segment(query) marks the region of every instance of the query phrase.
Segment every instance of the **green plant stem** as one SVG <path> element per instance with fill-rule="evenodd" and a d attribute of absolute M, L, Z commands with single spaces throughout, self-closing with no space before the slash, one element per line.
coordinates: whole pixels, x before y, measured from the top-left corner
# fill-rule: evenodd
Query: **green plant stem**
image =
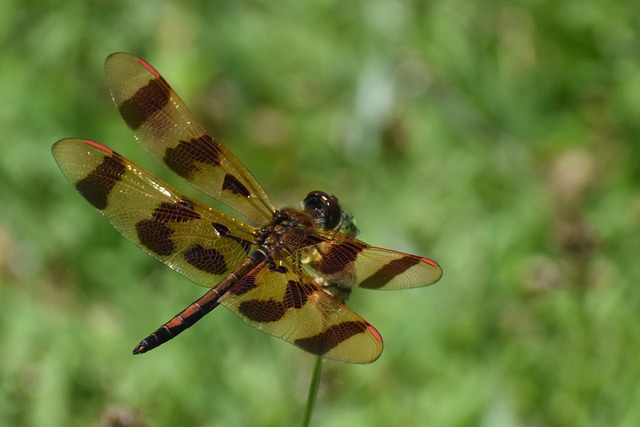
<path fill-rule="evenodd" d="M 309 388 L 308 396 L 304 419 L 302 425 L 304 427 L 308 427 L 310 422 L 313 411 L 316 401 L 319 388 L 322 369 L 323 359 L 321 356 L 317 356 Z"/>

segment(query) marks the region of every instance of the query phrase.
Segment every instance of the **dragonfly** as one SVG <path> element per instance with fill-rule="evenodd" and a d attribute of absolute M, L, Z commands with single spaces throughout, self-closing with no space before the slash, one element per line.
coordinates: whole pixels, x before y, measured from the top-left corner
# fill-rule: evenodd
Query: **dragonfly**
<path fill-rule="evenodd" d="M 383 338 L 373 326 L 344 304 L 354 287 L 385 290 L 421 287 L 437 282 L 442 274 L 441 267 L 431 259 L 369 245 L 355 238 L 358 232 L 352 216 L 342 209 L 337 197 L 322 191 L 311 191 L 299 207 L 277 209 L 252 174 L 234 155 L 205 129 L 163 77 L 147 61 L 125 53 L 113 53 L 106 59 L 105 68 L 111 96 L 122 118 L 148 153 L 198 190 L 230 208 L 234 216 L 182 195 L 167 184 L 108 147 L 87 139 L 61 139 L 52 146 L 52 153 L 64 175 L 80 194 L 134 244 L 197 284 L 209 288 L 203 295 L 140 342 L 133 350 L 134 354 L 145 353 L 174 338 L 219 305 L 224 306 L 258 329 L 284 340 L 309 353 L 338 361 L 364 364 L 374 362 L 383 352 Z"/>

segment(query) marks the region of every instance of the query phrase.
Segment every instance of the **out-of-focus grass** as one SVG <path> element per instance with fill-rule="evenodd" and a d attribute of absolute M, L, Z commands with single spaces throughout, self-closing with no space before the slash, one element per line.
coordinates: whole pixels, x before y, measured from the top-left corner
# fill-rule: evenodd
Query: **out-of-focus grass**
<path fill-rule="evenodd" d="M 445 277 L 433 288 L 402 292 L 356 292 L 350 304 L 383 332 L 387 346 L 381 359 L 368 367 L 327 362 L 313 424 L 327 426 L 501 426 L 636 426 L 640 421 L 640 291 L 639 191 L 640 77 L 638 5 L 632 2 L 423 2 L 234 2 L 222 5 L 211 2 L 150 4 L 142 2 L 6 2 L 0 4 L 0 120 L 3 135 L 0 152 L 0 425 L 25 426 L 145 425 L 272 426 L 298 424 L 314 358 L 249 327 L 221 308 L 176 340 L 146 355 L 134 357 L 128 351 L 143 337 L 203 292 L 132 246 L 71 189 L 57 169 L 48 149 L 60 137 L 81 136 L 101 141 L 188 191 L 186 187 L 145 157 L 109 101 L 101 64 L 110 52 L 124 50 L 144 57 L 157 67 L 211 130 L 254 172 L 278 204 L 294 204 L 313 188 L 335 192 L 357 217 L 364 241 L 435 258 L 444 266 Z"/>

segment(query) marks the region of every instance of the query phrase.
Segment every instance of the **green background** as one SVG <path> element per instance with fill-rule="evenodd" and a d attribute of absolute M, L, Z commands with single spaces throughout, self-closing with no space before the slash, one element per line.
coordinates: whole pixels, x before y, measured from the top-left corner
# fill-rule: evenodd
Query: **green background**
<path fill-rule="evenodd" d="M 369 1 L 107 2 L 3 0 L 0 7 L 0 426 L 279 426 L 300 424 L 314 357 L 250 327 L 225 309 L 217 309 L 181 337 L 150 353 L 134 357 L 129 352 L 137 342 L 204 292 L 131 245 L 78 195 L 60 173 L 49 151 L 54 140 L 72 136 L 95 139 L 113 148 L 192 195 L 190 188 L 147 157 L 112 107 L 103 72 L 103 59 L 113 51 L 126 51 L 145 58 L 160 71 L 214 135 L 226 144 L 255 174 L 278 205 L 294 205 L 314 188 L 334 192 L 357 219 L 363 241 L 434 258 L 444 267 L 444 278 L 434 287 L 402 292 L 355 291 L 349 304 L 382 332 L 387 349 L 372 366 L 326 362 L 313 426 L 635 426 L 640 424 L 640 191 L 640 3 L 608 1 Z"/>

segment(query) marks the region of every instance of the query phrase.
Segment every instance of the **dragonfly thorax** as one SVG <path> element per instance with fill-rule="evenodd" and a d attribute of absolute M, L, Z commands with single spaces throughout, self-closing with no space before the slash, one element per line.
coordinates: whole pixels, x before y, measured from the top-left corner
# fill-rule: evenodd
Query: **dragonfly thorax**
<path fill-rule="evenodd" d="M 282 255 L 290 254 L 301 246 L 305 246 L 309 243 L 300 238 L 308 235 L 316 228 L 327 230 L 332 230 L 337 228 L 343 223 L 344 215 L 336 196 L 320 191 L 311 191 L 303 201 L 303 210 L 287 208 L 276 210 L 273 215 L 270 223 L 259 230 L 255 235 L 254 243 L 267 253 L 271 253 L 274 258 L 278 258 Z"/>
<path fill-rule="evenodd" d="M 254 238 L 254 244 L 261 248 L 267 254 L 271 254 L 272 258 L 277 259 L 290 254 L 294 248 L 290 247 L 291 238 L 286 237 L 290 235 L 306 235 L 312 230 L 314 225 L 313 218 L 308 214 L 299 210 L 289 209 L 279 209 L 274 212 L 271 222 L 256 232 Z"/>

